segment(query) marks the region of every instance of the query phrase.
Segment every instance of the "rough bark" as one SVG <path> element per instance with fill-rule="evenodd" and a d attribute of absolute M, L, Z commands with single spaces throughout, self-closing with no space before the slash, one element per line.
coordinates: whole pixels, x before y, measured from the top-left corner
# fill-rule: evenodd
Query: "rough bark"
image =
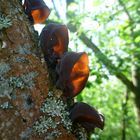
<path fill-rule="evenodd" d="M 45 139 L 72 140 L 76 139 L 74 135 L 70 132 L 68 132 L 69 126 L 69 120 L 67 120 L 68 114 L 64 107 L 66 103 L 59 98 L 62 92 L 58 90 L 53 86 L 50 87 L 48 78 L 48 74 L 46 66 L 41 61 L 37 56 L 38 46 L 37 38 L 34 31 L 33 26 L 29 23 L 27 15 L 25 15 L 21 4 L 19 0 L 0 0 L 0 21 L 4 27 L 1 26 L 0 31 L 0 139 L 5 140 L 16 139 L 18 140 L 23 139 L 38 140 Z M 52 111 L 51 108 L 49 113 L 46 107 L 49 104 L 45 104 L 46 97 L 48 97 L 48 93 L 51 93 L 47 99 L 50 104 L 50 109 L 52 106 Z M 57 106 L 61 108 L 61 111 L 58 107 L 54 111 L 55 105 L 61 105 L 63 106 Z M 50 118 L 52 120 L 50 122 L 46 119 Z M 60 111 L 57 115 L 55 111 Z M 47 124 L 50 123 L 50 126 Z"/>

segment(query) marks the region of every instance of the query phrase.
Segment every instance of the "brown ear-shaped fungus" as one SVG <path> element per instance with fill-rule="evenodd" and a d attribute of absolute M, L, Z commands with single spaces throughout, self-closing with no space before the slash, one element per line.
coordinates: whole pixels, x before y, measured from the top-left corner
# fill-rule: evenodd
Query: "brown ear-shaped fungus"
<path fill-rule="evenodd" d="M 70 119 L 71 119 L 73 123 L 78 123 L 82 125 L 87 131 L 88 132 L 92 132 L 90 131 L 94 130 L 95 127 L 97 127 L 103 130 L 104 126 L 104 120 L 105 120 L 102 114 L 101 114 L 94 108 L 85 103 L 79 102 L 80 103 L 75 103 L 71 110 L 70 111 Z"/>
<path fill-rule="evenodd" d="M 51 23 L 53 24 L 50 24 L 46 27 L 44 27 L 41 33 L 40 38 L 40 45 L 44 54 L 45 60 L 48 61 L 49 64 L 56 64 L 57 62 L 64 53 L 67 52 L 68 48 L 69 39 L 68 36 L 68 30 L 66 26 L 64 25 L 57 24 Z"/>
<path fill-rule="evenodd" d="M 88 60 L 88 56 L 85 52 L 79 53 L 72 52 L 68 52 L 62 57 L 60 62 L 58 66 L 57 67 L 57 72 L 59 76 L 58 80 L 56 84 L 57 88 L 63 90 L 64 94 L 64 96 L 69 98 L 72 97 L 76 96 L 79 92 L 81 92 L 83 88 L 84 88 L 88 78 L 89 74 L 89 69 L 88 65 L 89 61 Z"/>
<path fill-rule="evenodd" d="M 42 23 L 46 20 L 50 13 L 50 10 L 47 6 L 43 0 L 25 0 L 24 4 L 25 12 L 29 17 L 29 18 L 33 24 Z"/>

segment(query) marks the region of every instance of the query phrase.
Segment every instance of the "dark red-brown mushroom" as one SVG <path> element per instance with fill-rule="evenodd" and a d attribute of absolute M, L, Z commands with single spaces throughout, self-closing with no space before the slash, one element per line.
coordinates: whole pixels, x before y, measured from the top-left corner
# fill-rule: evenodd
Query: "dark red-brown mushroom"
<path fill-rule="evenodd" d="M 62 55 L 63 55 L 66 51 L 67 53 L 69 40 L 68 35 L 68 30 L 66 26 L 64 25 L 56 24 L 52 23 L 50 24 L 46 27 L 44 27 L 41 33 L 40 38 L 40 45 L 42 49 L 45 59 L 49 64 L 56 64 Z"/>
<path fill-rule="evenodd" d="M 82 125 L 80 126 L 82 126 L 88 131 L 86 132 L 91 132 L 95 128 L 97 127 L 103 130 L 104 126 L 104 120 L 105 120 L 102 114 L 101 114 L 94 108 L 85 103 L 79 102 L 80 103 L 75 103 L 71 110 L 70 111 L 70 119 L 71 119 L 73 123 L 78 123 Z"/>
<path fill-rule="evenodd" d="M 89 74 L 89 70 L 88 63 L 89 63 L 88 59 L 88 55 L 84 52 L 79 53 L 73 52 L 68 52 L 62 57 L 60 62 L 57 67 L 57 72 L 59 77 L 57 82 L 56 85 L 59 89 L 63 90 L 64 96 L 70 98 L 75 96 L 82 91 L 83 87 L 84 88 L 88 78 Z"/>
<path fill-rule="evenodd" d="M 29 17 L 29 18 L 33 24 L 42 23 L 46 20 L 50 13 L 50 10 L 47 6 L 43 0 L 25 0 L 24 3 L 25 12 Z"/>

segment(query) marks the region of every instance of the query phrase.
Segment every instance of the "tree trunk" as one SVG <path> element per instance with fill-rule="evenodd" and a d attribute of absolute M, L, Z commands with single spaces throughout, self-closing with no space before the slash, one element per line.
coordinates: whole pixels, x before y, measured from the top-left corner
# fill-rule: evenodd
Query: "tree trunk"
<path fill-rule="evenodd" d="M 55 86 L 50 86 L 49 84 L 47 68 L 46 67 L 37 56 L 38 40 L 32 25 L 29 22 L 27 17 L 24 13 L 20 0 L 1 0 L 0 3 L 0 140 L 8 140 L 12 139 L 16 140 L 25 139 L 36 140 L 40 140 L 44 139 L 49 140 L 55 139 L 62 140 L 74 140 L 76 139 L 71 130 L 72 124 L 68 116 L 67 108 L 67 104 L 59 96 L 63 93 L 55 88 Z"/>
<path fill-rule="evenodd" d="M 133 65 L 132 68 L 132 75 L 133 83 L 135 87 L 135 94 L 134 92 L 135 96 L 135 102 L 137 109 L 138 113 L 138 117 L 139 125 L 140 127 L 140 70 L 139 66 Z"/>

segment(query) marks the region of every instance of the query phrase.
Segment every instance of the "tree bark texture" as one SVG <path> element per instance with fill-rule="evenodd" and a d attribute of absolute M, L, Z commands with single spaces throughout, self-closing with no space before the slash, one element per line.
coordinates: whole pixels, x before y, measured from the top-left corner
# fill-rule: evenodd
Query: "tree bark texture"
<path fill-rule="evenodd" d="M 38 43 L 33 26 L 29 23 L 27 15 L 25 15 L 23 8 L 19 0 L 0 0 L 0 24 L 0 43 L 0 140 L 16 140 L 25 139 L 36 140 L 40 140 L 44 139 L 49 140 L 55 139 L 60 140 L 74 140 L 76 139 L 74 135 L 68 131 L 68 124 L 69 120 L 64 119 L 66 116 L 63 117 L 64 113 L 68 116 L 67 112 L 62 107 L 65 106 L 65 102 L 58 98 L 63 93 L 52 86 L 50 88 L 49 84 L 47 68 L 46 67 L 37 56 L 37 51 Z M 47 99 L 49 103 L 53 102 L 49 113 L 45 106 L 46 104 L 44 103 L 49 92 L 53 94 Z M 56 106 L 61 104 L 62 109 L 53 110 Z M 57 110 L 61 112 L 56 113 Z M 49 122 L 48 117 L 50 120 Z"/>

